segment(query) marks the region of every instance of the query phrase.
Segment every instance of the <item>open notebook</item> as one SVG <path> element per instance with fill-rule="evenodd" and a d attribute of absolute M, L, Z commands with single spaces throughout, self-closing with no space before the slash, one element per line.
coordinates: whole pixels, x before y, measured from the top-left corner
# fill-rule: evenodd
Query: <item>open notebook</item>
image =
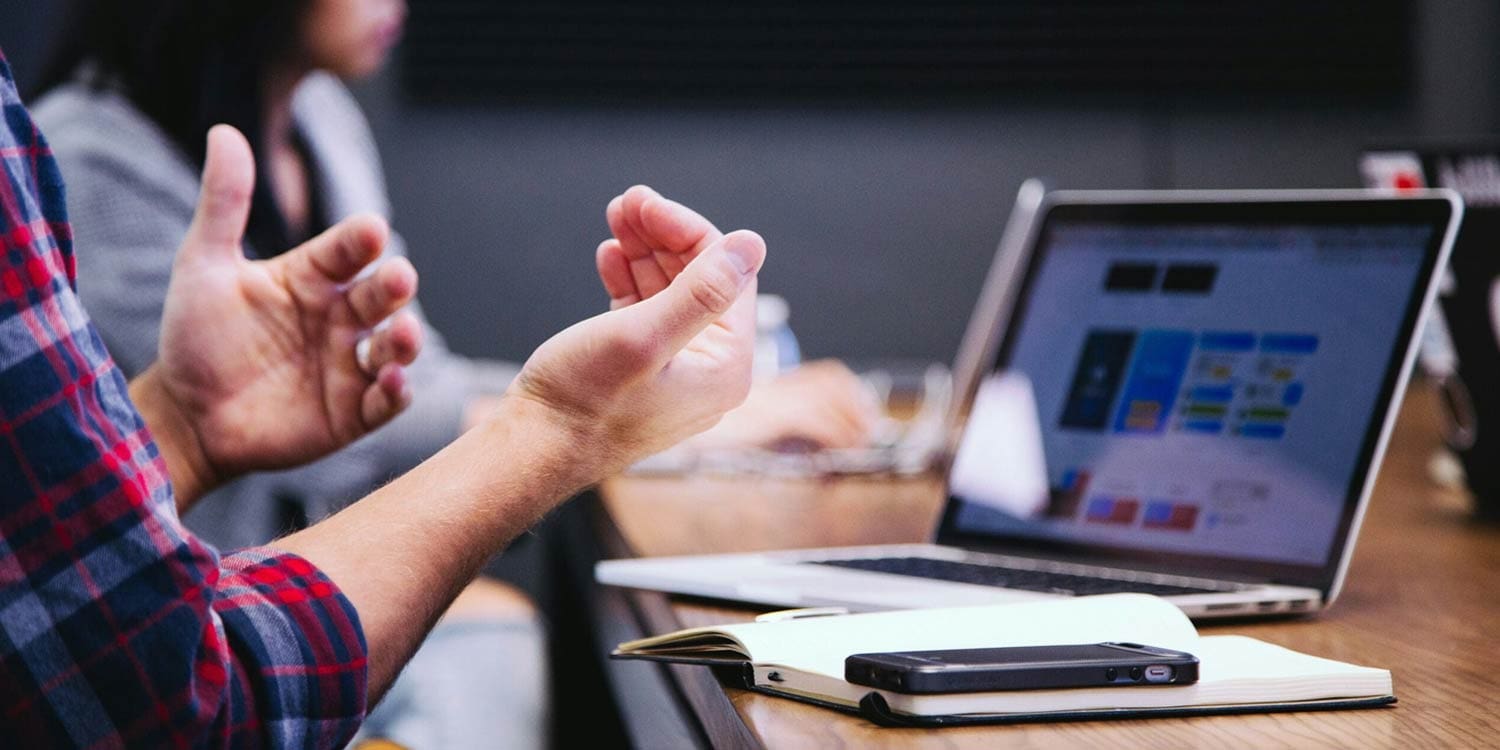
<path fill-rule="evenodd" d="M 1151 595 L 1121 594 L 990 606 L 897 611 L 694 628 L 621 644 L 614 657 L 719 665 L 745 665 L 745 680 L 752 689 L 861 713 L 885 724 L 952 724 L 1073 718 L 1259 712 L 1378 706 L 1395 701 L 1390 672 L 1311 656 L 1243 636 L 1199 636 L 1186 616 L 1175 606 Z M 845 657 L 866 652 L 1071 644 L 1126 640 L 1189 652 L 1200 658 L 1200 680 L 1195 684 L 921 695 L 902 694 L 853 684 L 843 680 Z"/>

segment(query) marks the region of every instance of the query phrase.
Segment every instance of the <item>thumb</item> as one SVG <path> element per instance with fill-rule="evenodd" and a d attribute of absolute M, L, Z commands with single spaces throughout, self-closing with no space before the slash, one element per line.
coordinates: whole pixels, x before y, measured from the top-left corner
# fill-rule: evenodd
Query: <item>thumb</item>
<path fill-rule="evenodd" d="M 724 316 L 740 301 L 743 305 L 744 291 L 756 277 L 766 255 L 765 241 L 755 232 L 740 230 L 721 237 L 690 262 L 666 289 L 652 297 L 620 310 L 624 317 L 631 318 L 630 327 L 649 332 L 666 347 L 665 356 L 672 356 L 707 327 Z"/>
<path fill-rule="evenodd" d="M 179 254 L 185 259 L 200 259 L 221 260 L 227 257 L 239 257 L 243 235 L 247 224 L 255 179 L 255 162 L 249 143 L 240 132 L 228 125 L 218 125 L 209 130 L 200 194 L 192 221 Z"/>

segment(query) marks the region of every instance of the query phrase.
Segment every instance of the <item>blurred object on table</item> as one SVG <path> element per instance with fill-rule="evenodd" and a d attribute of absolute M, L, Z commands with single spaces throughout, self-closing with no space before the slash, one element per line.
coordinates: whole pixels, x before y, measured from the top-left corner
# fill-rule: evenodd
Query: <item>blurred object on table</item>
<path fill-rule="evenodd" d="M 952 396 L 952 379 L 948 366 L 938 363 L 887 362 L 867 368 L 856 367 L 861 379 L 877 396 L 886 413 L 874 431 L 869 448 L 827 450 L 772 450 L 755 448 L 699 450 L 685 444 L 648 458 L 627 470 L 635 475 L 676 475 L 696 473 L 766 475 L 792 477 L 856 474 L 890 474 L 908 476 L 924 473 L 935 465 L 943 446 L 946 419 Z"/>

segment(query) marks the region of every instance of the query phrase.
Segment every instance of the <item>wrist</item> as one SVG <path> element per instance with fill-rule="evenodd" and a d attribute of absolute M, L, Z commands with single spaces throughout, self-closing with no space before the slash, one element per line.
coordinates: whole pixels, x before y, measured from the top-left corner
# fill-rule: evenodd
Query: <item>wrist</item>
<path fill-rule="evenodd" d="M 221 478 L 210 461 L 192 421 L 181 408 L 161 379 L 158 365 L 154 364 L 128 384 L 130 397 L 142 415 L 166 465 L 173 487 L 179 512 L 186 510 L 192 502 L 222 482 Z"/>
<path fill-rule="evenodd" d="M 477 430 L 503 433 L 513 440 L 511 444 L 524 446 L 528 464 L 534 472 L 543 476 L 556 487 L 557 494 L 566 497 L 598 482 L 614 468 L 613 450 L 599 435 L 598 425 L 512 388 L 499 398 Z"/>
<path fill-rule="evenodd" d="M 472 396 L 464 405 L 461 417 L 460 433 L 465 432 L 475 427 L 485 424 L 497 409 L 503 397 L 498 395 L 488 394 Z"/>

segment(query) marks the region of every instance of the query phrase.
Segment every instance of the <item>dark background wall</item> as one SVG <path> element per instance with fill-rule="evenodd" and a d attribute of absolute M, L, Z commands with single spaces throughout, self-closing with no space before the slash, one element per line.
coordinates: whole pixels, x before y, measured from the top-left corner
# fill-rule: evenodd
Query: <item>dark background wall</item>
<path fill-rule="evenodd" d="M 1308 97 L 1009 96 L 942 106 L 793 102 L 740 106 L 718 99 L 709 104 L 556 103 L 427 105 L 403 96 L 395 69 L 357 86 L 382 146 L 399 229 L 406 235 L 421 273 L 426 311 L 455 347 L 466 353 L 520 359 L 551 333 L 602 308 L 592 264 L 593 249 L 606 234 L 602 207 L 620 189 L 643 181 L 698 208 L 725 228 L 749 227 L 764 233 L 772 250 L 762 286 L 790 299 L 794 326 L 808 355 L 948 360 L 954 352 L 1015 190 L 1026 176 L 1045 176 L 1061 187 L 1354 187 L 1360 145 L 1382 139 L 1500 132 L 1500 6 L 1487 0 L 1417 0 L 1413 32 L 1413 83 L 1405 97 L 1326 101 Z M 0 43 L 23 79 L 38 62 L 37 40 L 51 29 L 51 4 L 35 0 L 0 0 Z"/>

